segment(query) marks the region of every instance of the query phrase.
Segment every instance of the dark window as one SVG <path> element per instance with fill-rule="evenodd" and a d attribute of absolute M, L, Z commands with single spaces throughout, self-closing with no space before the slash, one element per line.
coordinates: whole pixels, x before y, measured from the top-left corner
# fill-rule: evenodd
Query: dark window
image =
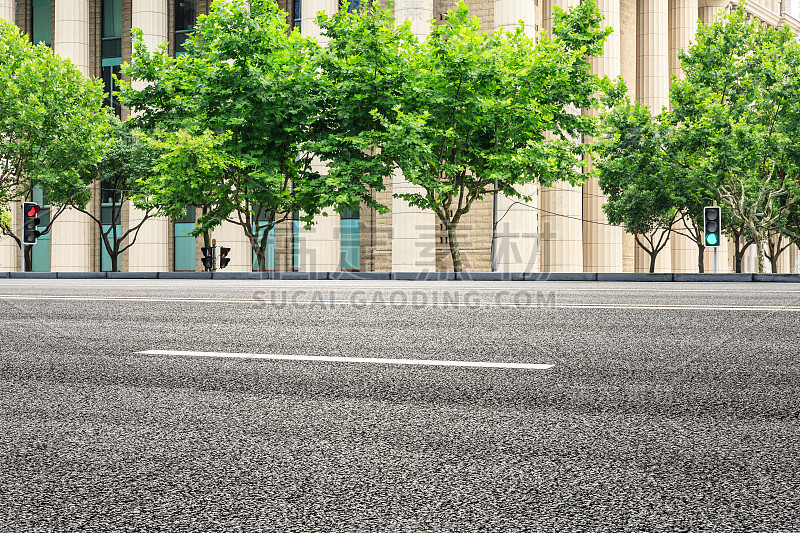
<path fill-rule="evenodd" d="M 302 8 L 301 0 L 293 0 L 292 9 L 292 27 L 295 28 L 299 31 L 301 30 Z"/>
<path fill-rule="evenodd" d="M 118 88 L 117 83 L 113 76 L 119 77 L 120 73 L 120 64 L 115 65 L 104 65 L 102 68 L 102 76 L 105 94 L 104 105 L 113 108 L 115 114 L 119 117 L 121 116 L 121 105 L 114 93 Z"/>
<path fill-rule="evenodd" d="M 192 223 L 196 222 L 196 207 L 192 204 L 187 204 L 186 211 L 185 215 L 181 218 L 173 221 L 176 223 Z"/>
<path fill-rule="evenodd" d="M 120 224 L 121 216 L 121 193 L 115 189 L 112 185 L 102 181 L 101 186 L 101 222 L 105 225 L 109 225 L 113 223 Z"/>
<path fill-rule="evenodd" d="M 360 8 L 361 0 L 349 0 L 348 11 L 348 12 L 352 13 L 356 13 L 360 12 Z"/>
<path fill-rule="evenodd" d="M 184 44 L 187 38 L 195 29 L 197 14 L 197 0 L 176 0 L 175 7 L 175 44 L 176 56 L 185 53 Z"/>
<path fill-rule="evenodd" d="M 103 0 L 101 52 L 101 75 L 103 80 L 105 96 L 104 105 L 112 108 L 117 116 L 121 116 L 121 107 L 114 93 L 118 88 L 114 76 L 119 76 L 121 62 L 121 37 L 122 33 L 121 16 L 122 0 Z"/>
<path fill-rule="evenodd" d="M 51 0 L 32 0 L 32 33 L 31 37 L 34 44 L 43 43 L 51 47 Z"/>

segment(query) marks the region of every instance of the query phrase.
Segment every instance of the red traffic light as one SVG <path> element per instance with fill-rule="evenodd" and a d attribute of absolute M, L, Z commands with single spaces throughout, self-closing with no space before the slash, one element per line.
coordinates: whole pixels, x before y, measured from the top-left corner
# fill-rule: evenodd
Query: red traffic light
<path fill-rule="evenodd" d="M 24 202 L 23 205 L 22 243 L 25 245 L 31 245 L 36 244 L 38 237 L 42 234 L 37 229 L 41 221 L 36 215 L 40 212 L 41 209 L 39 205 L 33 202 Z"/>
<path fill-rule="evenodd" d="M 224 247 L 220 246 L 220 262 L 219 264 L 220 268 L 225 268 L 229 264 L 230 260 L 227 256 L 230 251 L 230 247 Z"/>

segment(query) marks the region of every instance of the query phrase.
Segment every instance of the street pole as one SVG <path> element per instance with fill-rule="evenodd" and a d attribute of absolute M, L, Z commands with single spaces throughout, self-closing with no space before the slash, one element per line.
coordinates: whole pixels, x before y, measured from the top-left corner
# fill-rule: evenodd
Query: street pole
<path fill-rule="evenodd" d="M 496 241 L 497 237 L 497 222 L 498 206 L 497 191 L 498 183 L 495 179 L 494 186 L 495 191 L 493 195 L 492 233 L 491 248 L 491 272 L 497 272 L 497 245 Z"/>
<path fill-rule="evenodd" d="M 716 274 L 718 271 L 717 255 L 718 247 L 714 247 L 714 273 Z"/>

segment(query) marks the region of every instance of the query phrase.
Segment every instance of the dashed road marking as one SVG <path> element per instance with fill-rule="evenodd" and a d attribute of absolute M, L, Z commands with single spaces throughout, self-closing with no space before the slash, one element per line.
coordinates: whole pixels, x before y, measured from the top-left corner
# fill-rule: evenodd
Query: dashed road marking
<path fill-rule="evenodd" d="M 148 350 L 137 352 L 138 354 L 149 355 L 169 355 L 194 357 L 249 359 L 302 361 L 360 363 L 371 364 L 386 364 L 436 366 L 496 368 L 539 370 L 545 370 L 555 366 L 551 364 L 514 363 L 510 362 L 459 361 L 443 360 L 386 358 L 345 357 L 341 356 L 316 356 L 269 354 L 210 352 L 171 350 Z"/>

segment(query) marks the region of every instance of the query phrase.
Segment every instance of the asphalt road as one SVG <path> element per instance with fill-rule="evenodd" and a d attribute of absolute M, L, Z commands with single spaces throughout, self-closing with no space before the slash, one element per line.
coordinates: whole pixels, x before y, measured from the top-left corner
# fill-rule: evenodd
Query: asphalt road
<path fill-rule="evenodd" d="M 446 532 L 692 531 L 800 532 L 800 284 L 670 284 L 391 282 L 297 282 L 0 280 L 0 531 L 241 531 Z M 545 370 L 221 358 L 140 354 L 147 350 L 419 359 L 552 364 Z"/>

